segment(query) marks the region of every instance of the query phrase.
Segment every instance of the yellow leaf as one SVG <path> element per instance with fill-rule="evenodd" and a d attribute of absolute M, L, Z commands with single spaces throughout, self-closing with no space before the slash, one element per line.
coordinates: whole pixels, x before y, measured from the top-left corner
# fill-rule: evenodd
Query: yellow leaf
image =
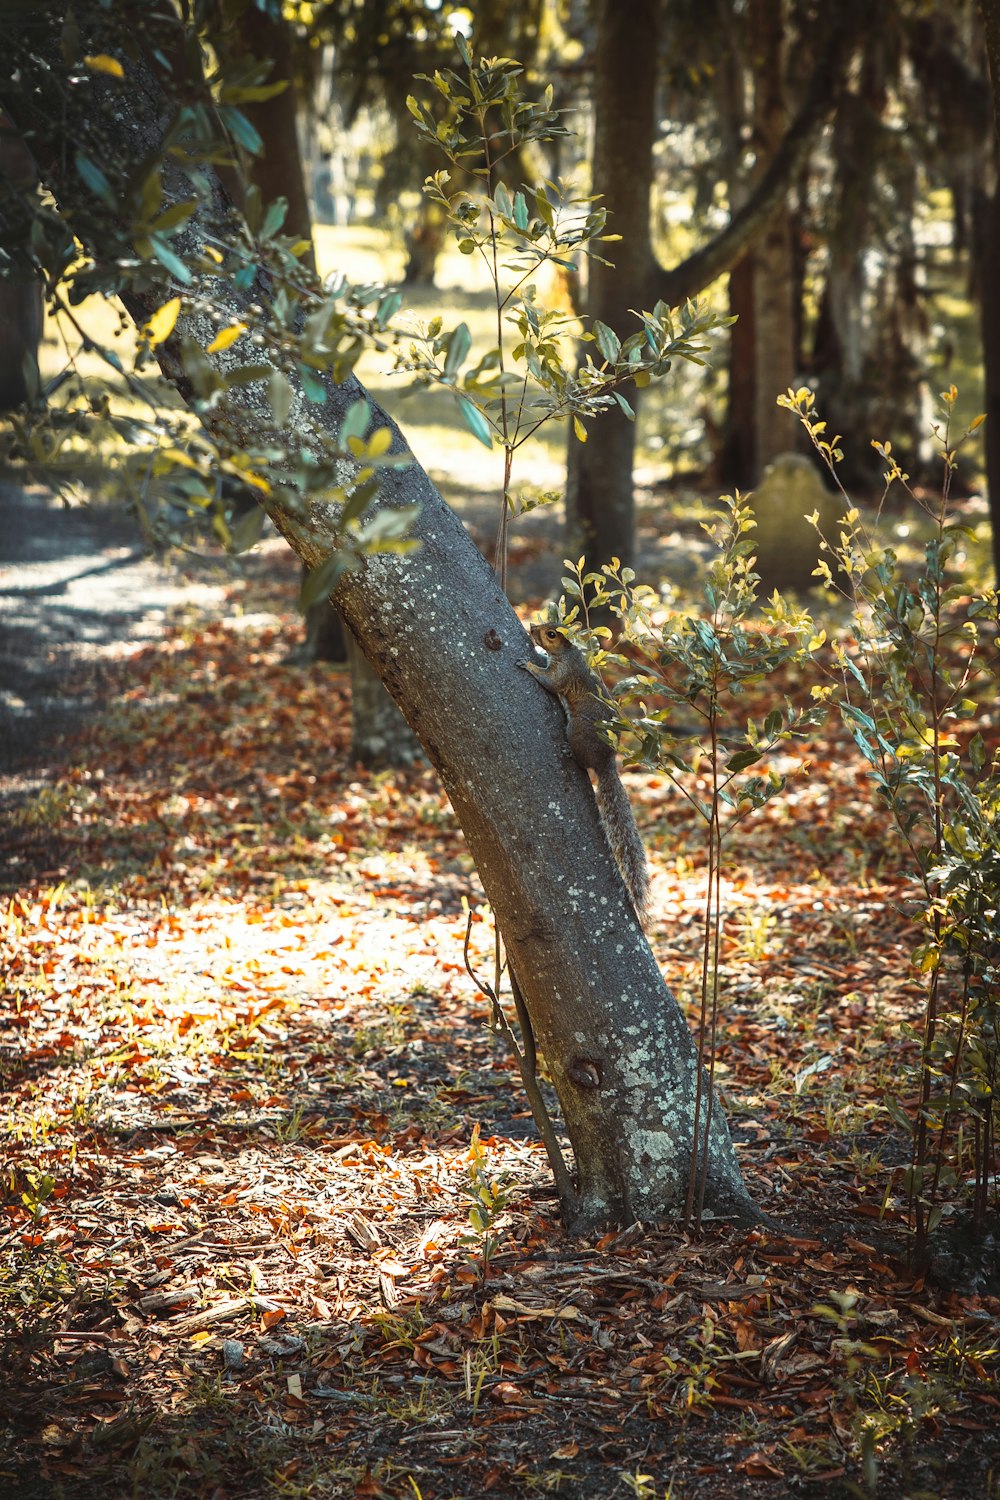
<path fill-rule="evenodd" d="M 200 1347 L 206 1343 L 213 1337 L 213 1333 L 209 1330 L 202 1330 L 192 1335 L 189 1340 L 190 1344 L 196 1347 Z"/>
<path fill-rule="evenodd" d="M 183 451 L 175 448 L 159 448 L 153 466 L 153 473 L 157 477 L 170 471 L 176 465 L 180 465 L 196 471 L 200 468 L 196 461 Z"/>
<path fill-rule="evenodd" d="M 578 416 L 574 416 L 573 421 L 574 431 L 577 438 L 581 443 L 587 441 L 587 432 L 585 426 Z"/>
<path fill-rule="evenodd" d="M 164 341 L 171 333 L 175 326 L 181 305 L 181 297 L 174 297 L 160 307 L 151 317 L 145 326 L 144 332 L 151 345 L 155 346 Z"/>
<path fill-rule="evenodd" d="M 294 243 L 291 247 L 290 253 L 297 258 L 312 250 L 312 241 L 308 239 L 300 239 Z"/>
<path fill-rule="evenodd" d="M 367 456 L 371 458 L 378 458 L 387 452 L 390 446 L 392 436 L 391 431 L 387 426 L 377 430 L 372 436 L 367 445 Z"/>
<path fill-rule="evenodd" d="M 247 325 L 242 322 L 237 322 L 220 330 L 206 348 L 207 353 L 219 352 L 228 348 L 247 330 Z"/>
<path fill-rule="evenodd" d="M 240 477 L 249 484 L 266 494 L 271 494 L 271 486 L 268 480 L 248 469 L 241 472 Z"/>
<path fill-rule="evenodd" d="M 204 253 L 218 264 L 222 264 L 224 257 L 217 249 L 212 246 L 205 244 L 202 248 Z"/>
<path fill-rule="evenodd" d="M 124 78 L 124 71 L 120 61 L 106 54 L 95 54 L 84 57 L 83 61 L 86 67 L 92 71 L 101 72 L 119 78 Z"/>

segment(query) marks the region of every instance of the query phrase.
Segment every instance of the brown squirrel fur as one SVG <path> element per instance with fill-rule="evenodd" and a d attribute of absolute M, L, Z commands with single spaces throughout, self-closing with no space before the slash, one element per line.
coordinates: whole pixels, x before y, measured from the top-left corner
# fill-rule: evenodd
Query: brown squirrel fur
<path fill-rule="evenodd" d="M 610 717 L 596 676 L 591 672 L 581 651 L 571 643 L 564 631 L 550 625 L 537 624 L 530 627 L 531 640 L 548 654 L 549 661 L 544 668 L 531 660 L 517 663 L 562 701 L 567 717 L 567 740 L 577 764 L 597 775 L 596 795 L 601 822 L 640 924 L 644 926 L 650 885 L 644 848 L 625 789 L 617 770 L 614 750 L 599 733 L 596 726 Z"/>

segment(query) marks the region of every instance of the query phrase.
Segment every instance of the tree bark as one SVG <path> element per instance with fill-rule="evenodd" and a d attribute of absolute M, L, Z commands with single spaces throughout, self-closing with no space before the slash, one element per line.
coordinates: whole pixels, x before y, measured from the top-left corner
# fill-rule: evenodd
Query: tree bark
<path fill-rule="evenodd" d="M 881 0 L 840 0 L 800 108 L 769 158 L 754 190 L 717 235 L 671 270 L 659 265 L 652 252 L 649 223 L 657 80 L 658 6 L 650 0 L 601 0 L 595 58 L 595 123 L 593 187 L 609 209 L 609 230 L 625 234 L 625 244 L 613 247 L 614 273 L 591 262 L 588 316 L 600 318 L 619 333 L 631 331 L 628 310 L 663 301 L 674 307 L 700 294 L 712 281 L 732 270 L 783 211 L 790 185 L 800 174 L 831 108 L 863 28 L 876 24 Z M 633 460 L 635 427 L 616 412 L 603 421 L 599 440 L 577 453 L 571 442 L 567 481 L 567 544 L 594 566 L 618 556 L 626 562 L 634 552 Z M 774 441 L 768 416 L 767 444 Z M 763 300 L 759 312 L 770 313 Z"/>
<path fill-rule="evenodd" d="M 240 108 L 260 134 L 265 147 L 261 155 L 248 158 L 247 167 L 251 181 L 258 187 L 265 205 L 283 196 L 288 204 L 284 231 L 312 243 L 312 216 L 297 132 L 297 100 L 290 23 L 259 7 L 254 0 L 224 0 L 223 14 L 227 23 L 224 35 L 229 56 L 247 55 L 273 64 L 266 83 L 287 82 L 287 87 L 267 100 L 245 102 Z M 313 249 L 308 252 L 309 264 L 314 264 Z"/>
<path fill-rule="evenodd" d="M 987 419 L 984 425 L 984 445 L 992 536 L 992 547 L 995 579 L 1000 587 L 1000 286 L 997 281 L 993 257 L 1000 243 L 1000 186 L 996 186 L 989 198 L 984 217 L 983 233 L 985 254 L 985 265 L 981 283 L 980 320 L 984 368 L 984 408 Z"/>
<path fill-rule="evenodd" d="M 6 273 L 0 277 L 0 411 L 11 410 L 38 394 L 38 356 L 44 322 L 44 307 L 41 284 L 28 269 L 11 268 L 8 261 Z M 28 211 L 15 197 L 15 192 L 34 193 L 36 185 L 35 167 L 30 153 L 4 117 L 0 114 L 0 180 L 6 187 L 5 201 L 0 206 L 0 229 L 15 233 L 28 221 Z"/>
<path fill-rule="evenodd" d="M 609 212 L 609 229 L 623 238 L 607 250 L 612 267 L 593 259 L 589 262 L 587 316 L 609 325 L 623 341 L 638 326 L 630 311 L 646 305 L 641 294 L 649 281 L 653 263 L 650 235 L 650 191 L 656 123 L 655 107 L 658 71 L 659 0 L 601 0 L 596 33 L 595 110 L 592 188 Z M 571 554 L 604 563 L 614 556 L 631 566 L 635 552 L 633 482 L 635 427 L 616 406 L 603 416 L 592 440 L 581 446 L 570 428 L 567 498 L 567 527 Z"/>
<path fill-rule="evenodd" d="M 787 413 L 777 406 L 776 397 L 793 385 L 796 372 L 794 281 L 791 236 L 791 218 L 786 195 L 756 242 L 752 253 L 754 358 L 753 383 L 755 449 L 753 483 L 757 482 L 763 469 L 794 440 L 794 430 Z M 761 167 L 775 156 L 788 127 L 784 79 L 784 47 L 783 0 L 752 0 L 750 11 L 751 42 L 755 66 L 754 139 Z"/>
<path fill-rule="evenodd" d="M 1000 291 L 996 284 L 995 268 L 991 262 L 982 279 L 982 303 L 981 320 L 983 344 L 986 422 L 984 438 L 993 545 L 995 576 L 1000 585 Z M 980 0 L 992 92 L 997 149 L 1000 154 L 1000 0 Z M 1000 186 L 995 186 L 990 200 L 984 237 L 988 255 L 992 255 L 1000 243 Z"/>
<path fill-rule="evenodd" d="M 878 24 L 882 0 L 842 0 L 835 10 L 827 43 L 819 58 L 801 104 L 752 194 L 714 238 L 671 270 L 656 266 L 648 294 L 675 306 L 699 294 L 719 276 L 728 273 L 784 206 L 790 185 L 798 177 L 809 156 L 818 133 L 834 105 L 848 65 L 862 34 Z"/>
<path fill-rule="evenodd" d="M 374 554 L 341 580 L 335 599 L 356 638 L 406 716 L 438 771 L 468 840 L 559 1097 L 577 1165 L 576 1185 L 562 1208 L 573 1229 L 678 1214 L 684 1203 L 694 1131 L 697 1059 L 690 1032 L 638 927 L 599 822 L 588 778 L 566 753 L 561 709 L 516 663 L 529 651 L 528 638 L 487 564 L 418 464 L 385 471 L 378 504 L 419 503 L 415 552 Z M 116 160 L 137 166 L 161 156 L 165 206 L 190 194 L 190 181 L 161 149 L 170 114 L 152 67 L 132 50 L 121 4 L 84 27 L 79 51 L 119 57 L 126 74 L 123 85 L 103 73 L 80 88 L 60 46 L 60 26 L 48 16 L 19 57 L 21 72 L 9 89 L 11 110 L 20 128 L 43 138 L 46 181 L 58 202 L 80 193 L 68 147 L 114 150 Z M 206 425 L 237 441 L 282 443 L 291 455 L 326 430 L 334 434 L 363 390 L 353 377 L 329 388 L 321 407 L 296 388 L 285 426 L 275 430 L 266 380 L 233 387 L 204 417 Z M 187 401 L 194 395 L 180 346 L 186 336 L 204 350 L 219 325 L 203 308 L 211 302 L 223 319 L 253 320 L 252 307 L 271 295 L 265 276 L 247 289 L 204 273 L 187 292 L 177 327 L 156 350 L 163 372 Z M 303 512 L 273 493 L 266 504 L 271 518 L 308 566 L 320 564 L 336 547 L 336 513 L 317 501 Z M 706 1198 L 709 1206 L 746 1217 L 753 1215 L 720 1109 L 713 1111 Z M 220 185 L 206 169 L 199 210 L 172 239 L 176 251 L 193 259 L 218 236 L 228 208 Z M 133 285 L 121 298 L 134 320 L 144 322 L 163 301 L 163 286 Z M 391 428 L 394 452 L 405 450 L 404 437 L 368 397 L 377 421 Z"/>
<path fill-rule="evenodd" d="M 264 149 L 258 157 L 247 154 L 245 165 L 250 181 L 259 189 L 264 205 L 284 196 L 288 205 L 284 225 L 285 232 L 310 242 L 305 259 L 315 267 L 312 218 L 297 130 L 297 107 L 290 23 L 259 8 L 252 0 L 224 0 L 220 34 L 213 40 L 231 58 L 247 55 L 273 63 L 267 82 L 285 81 L 288 87 L 267 100 L 244 103 L 242 110 L 260 134 Z M 307 609 L 305 638 L 293 654 L 296 661 L 346 662 L 349 656 L 342 621 L 325 599 Z"/>
<path fill-rule="evenodd" d="M 288 203 L 284 231 L 312 243 L 312 218 L 297 130 L 297 99 L 290 23 L 259 9 L 253 0 L 228 0 L 224 8 L 231 27 L 224 35 L 233 55 L 249 54 L 274 63 L 267 82 L 286 80 L 288 87 L 268 100 L 246 103 L 242 108 L 265 142 L 262 155 L 248 158 L 248 172 L 266 204 L 283 195 Z M 319 600 L 307 609 L 304 643 L 292 654 L 297 662 L 348 663 L 351 677 L 352 755 L 364 765 L 376 767 L 410 767 L 420 756 L 419 744 L 360 651 L 352 646 L 340 615 L 328 600 Z M 315 268 L 314 249 L 308 251 L 308 263 Z"/>
<path fill-rule="evenodd" d="M 756 362 L 755 306 L 754 295 L 755 271 L 754 254 L 751 249 L 733 268 L 729 276 L 729 313 L 737 319 L 730 329 L 728 385 L 723 450 L 720 456 L 719 472 L 722 483 L 729 488 L 751 489 L 759 472 L 757 458 L 758 448 L 754 423 Z"/>
<path fill-rule="evenodd" d="M 408 767 L 423 759 L 420 744 L 362 650 L 349 633 L 345 632 L 351 678 L 352 756 L 364 765 L 376 769 L 391 767 Z M 327 603 L 328 612 L 340 621 L 339 614 Z"/>

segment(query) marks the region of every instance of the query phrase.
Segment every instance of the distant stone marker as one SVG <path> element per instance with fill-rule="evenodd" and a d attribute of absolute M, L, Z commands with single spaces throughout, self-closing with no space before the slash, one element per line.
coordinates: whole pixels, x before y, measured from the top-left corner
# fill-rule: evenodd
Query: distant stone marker
<path fill-rule="evenodd" d="M 761 575 L 763 592 L 770 592 L 774 587 L 804 589 L 815 586 L 818 581 L 812 575 L 818 561 L 820 540 L 814 527 L 804 518 L 818 511 L 820 527 L 828 539 L 836 539 L 838 520 L 845 508 L 842 498 L 827 490 L 816 466 L 805 456 L 791 452 L 778 455 L 766 469 L 760 484 L 748 499 L 758 523 L 752 535 L 757 551 L 756 571 Z"/>

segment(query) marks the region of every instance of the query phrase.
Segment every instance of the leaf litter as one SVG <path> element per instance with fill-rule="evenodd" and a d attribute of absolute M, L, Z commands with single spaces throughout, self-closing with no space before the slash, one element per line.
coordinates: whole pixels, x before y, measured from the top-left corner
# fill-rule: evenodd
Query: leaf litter
<path fill-rule="evenodd" d="M 1000 1463 L 1000 1276 L 960 1235 L 937 1264 L 910 1269 L 895 1176 L 908 1148 L 882 1106 L 921 1000 L 909 963 L 908 889 L 848 738 L 832 721 L 809 748 L 811 771 L 741 839 L 729 876 L 724 960 L 727 1006 L 716 1067 L 748 1183 L 769 1220 L 751 1233 L 711 1222 L 698 1240 L 675 1226 L 638 1225 L 584 1243 L 562 1237 L 548 1171 L 515 1074 L 461 963 L 468 902 L 480 958 L 492 951 L 482 894 L 451 812 L 430 771 L 372 774 L 350 763 L 348 688 L 341 672 L 288 665 L 290 579 L 279 568 L 268 585 L 234 582 L 227 618 L 188 617 L 105 672 L 103 715 L 76 738 L 69 764 L 23 805 L 7 842 L 10 876 L 2 910 L 0 1300 L 0 1481 L 5 1495 L 378 1496 L 561 1495 L 989 1495 Z M 666 784 L 629 777 L 654 866 L 652 946 L 683 1003 L 696 995 L 702 859 L 693 823 Z M 491 1184 L 488 1242 L 469 1217 L 485 1179 Z"/>

